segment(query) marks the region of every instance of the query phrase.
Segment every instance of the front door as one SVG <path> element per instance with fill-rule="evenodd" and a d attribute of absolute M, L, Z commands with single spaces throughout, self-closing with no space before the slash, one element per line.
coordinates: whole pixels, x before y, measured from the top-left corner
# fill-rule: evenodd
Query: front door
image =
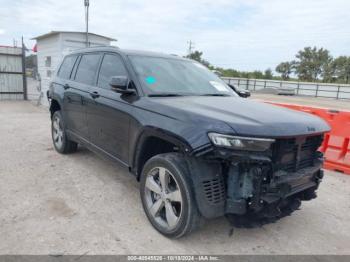
<path fill-rule="evenodd" d="M 109 84 L 110 78 L 113 76 L 128 76 L 128 74 L 122 59 L 118 54 L 110 53 L 106 53 L 103 58 L 99 72 L 96 86 L 91 89 L 91 93 L 95 94 L 89 103 L 88 110 L 88 118 L 89 134 L 91 141 L 101 149 L 125 163 L 128 163 L 128 146 L 129 132 L 130 116 L 132 108 L 131 101 L 112 90 Z"/>

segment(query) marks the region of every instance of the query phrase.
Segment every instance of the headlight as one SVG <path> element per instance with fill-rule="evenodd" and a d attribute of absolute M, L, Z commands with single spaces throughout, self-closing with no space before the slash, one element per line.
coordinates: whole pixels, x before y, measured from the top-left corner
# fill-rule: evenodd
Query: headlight
<path fill-rule="evenodd" d="M 274 139 L 256 138 L 247 137 L 233 136 L 226 135 L 215 133 L 209 133 L 208 135 L 213 144 L 217 146 L 222 147 L 230 148 L 239 150 L 256 151 L 265 151 L 270 148 L 271 144 L 276 141 Z"/>

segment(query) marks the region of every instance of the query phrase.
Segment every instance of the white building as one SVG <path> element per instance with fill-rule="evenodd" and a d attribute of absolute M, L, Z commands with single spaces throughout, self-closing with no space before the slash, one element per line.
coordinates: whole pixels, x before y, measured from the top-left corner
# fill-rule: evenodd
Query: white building
<path fill-rule="evenodd" d="M 41 78 L 41 90 L 44 94 L 44 98 L 41 102 L 47 105 L 46 95 L 46 91 L 48 90 L 51 77 L 55 72 L 58 65 L 64 56 L 74 50 L 86 47 L 86 32 L 53 31 L 51 32 L 43 35 L 38 36 L 32 39 L 37 41 L 36 45 L 37 55 L 38 68 L 38 72 Z M 90 47 L 95 46 L 102 46 L 110 45 L 112 41 L 118 41 L 112 38 L 96 34 L 89 33 L 88 37 L 89 45 Z"/>

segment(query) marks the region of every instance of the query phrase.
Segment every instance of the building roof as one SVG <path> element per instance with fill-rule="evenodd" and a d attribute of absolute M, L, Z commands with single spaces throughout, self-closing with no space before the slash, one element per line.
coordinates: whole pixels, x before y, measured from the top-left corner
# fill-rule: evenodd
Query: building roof
<path fill-rule="evenodd" d="M 51 31 L 51 32 L 32 38 L 32 40 L 37 40 L 52 36 L 57 34 L 64 33 L 82 34 L 86 34 L 85 32 L 73 31 Z M 92 35 L 104 38 L 110 41 L 117 41 L 116 39 L 101 35 L 89 32 L 89 35 Z"/>

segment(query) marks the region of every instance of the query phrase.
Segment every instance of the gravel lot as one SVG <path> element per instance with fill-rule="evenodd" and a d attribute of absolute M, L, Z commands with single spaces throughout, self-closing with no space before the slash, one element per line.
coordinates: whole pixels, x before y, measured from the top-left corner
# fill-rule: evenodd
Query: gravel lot
<path fill-rule="evenodd" d="M 50 124 L 47 109 L 39 108 L 28 102 L 0 102 L 0 254 L 157 254 L 161 253 L 184 254 L 350 254 L 350 176 L 327 171 L 317 199 L 303 204 L 302 208 L 291 216 L 258 229 L 235 229 L 233 235 L 229 236 L 230 226 L 224 218 L 207 222 L 201 229 L 188 237 L 177 240 L 166 239 L 152 228 L 143 212 L 139 198 L 138 183 L 124 168 L 97 156 L 83 148 L 79 149 L 77 153 L 67 156 L 60 155 L 54 151 L 50 136 Z"/>

